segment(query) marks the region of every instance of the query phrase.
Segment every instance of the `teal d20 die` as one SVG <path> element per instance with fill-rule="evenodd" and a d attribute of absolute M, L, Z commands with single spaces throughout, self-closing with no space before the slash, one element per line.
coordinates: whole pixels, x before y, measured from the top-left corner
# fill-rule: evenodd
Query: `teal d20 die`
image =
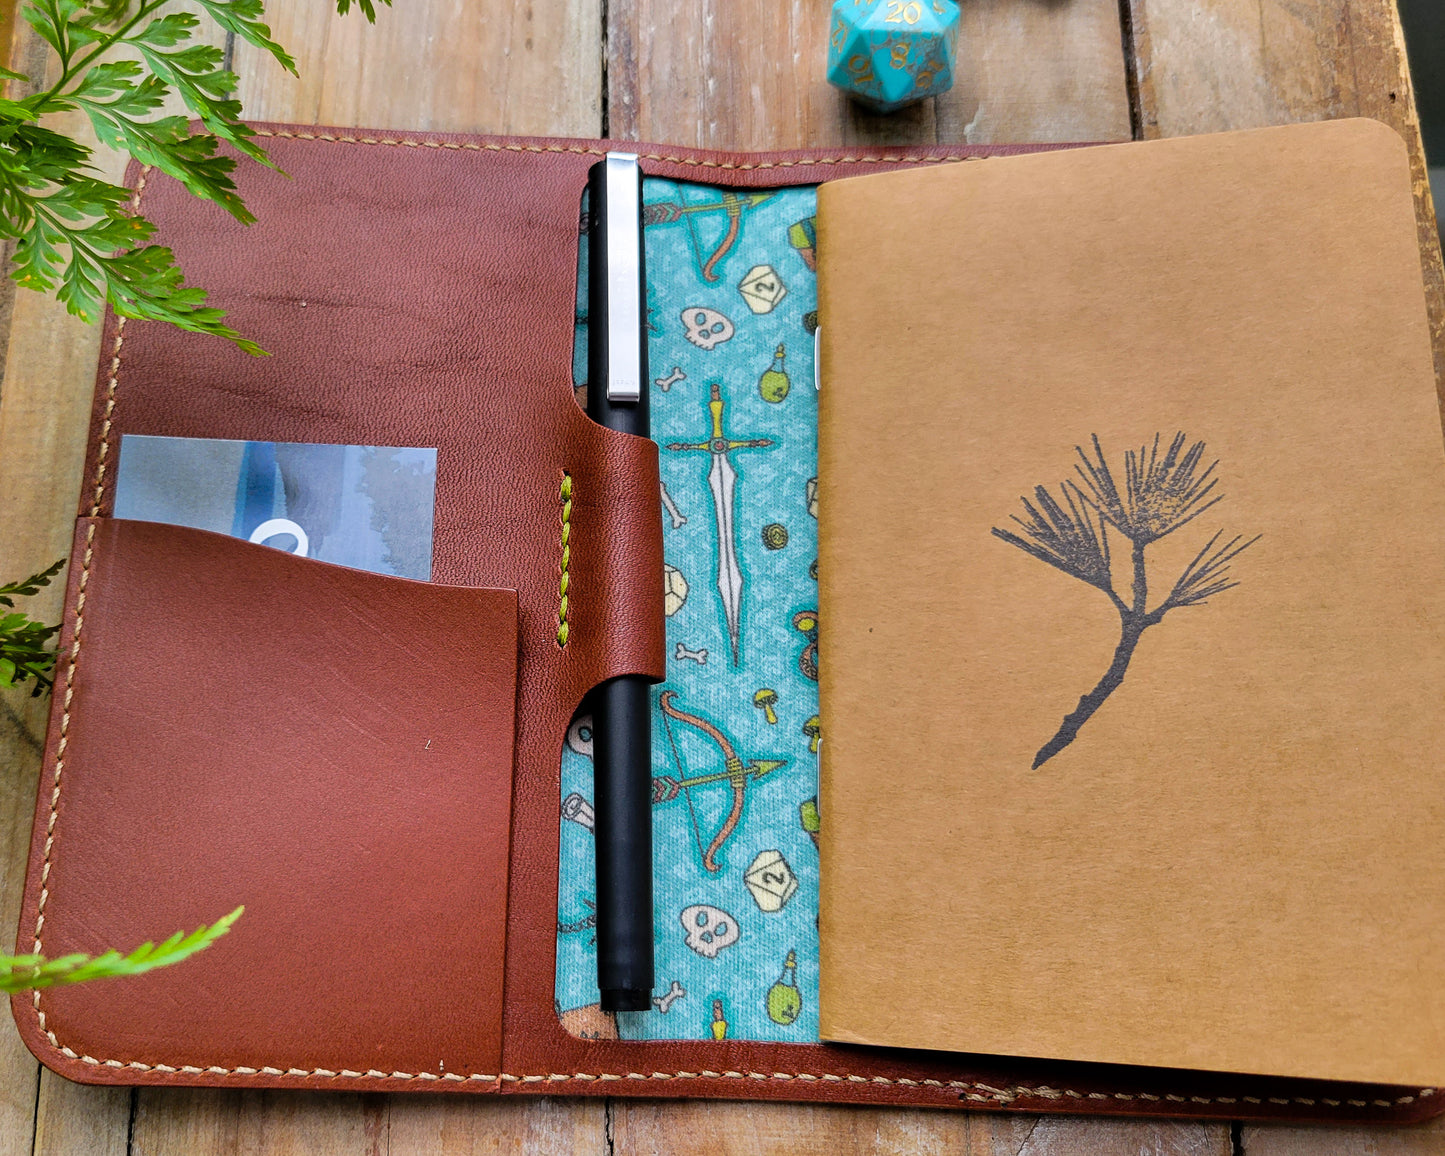
<path fill-rule="evenodd" d="M 832 10 L 827 73 L 828 81 L 875 111 L 890 112 L 919 100 L 945 91 L 952 86 L 960 12 L 955 0 L 836 0 Z"/>

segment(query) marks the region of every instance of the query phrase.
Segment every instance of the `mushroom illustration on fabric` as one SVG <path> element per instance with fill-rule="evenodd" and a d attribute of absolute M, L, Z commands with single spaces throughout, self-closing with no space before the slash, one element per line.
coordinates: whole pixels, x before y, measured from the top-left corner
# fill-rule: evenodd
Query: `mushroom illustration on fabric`
<path fill-rule="evenodd" d="M 811 753 L 817 753 L 821 733 L 820 716 L 815 714 L 803 724 L 802 733 L 809 738 L 809 749 Z"/>
<path fill-rule="evenodd" d="M 778 700 L 777 691 L 766 687 L 758 690 L 753 697 L 753 705 L 764 712 L 768 724 L 772 725 L 777 723 L 777 716 L 773 708 Z"/>
<path fill-rule="evenodd" d="M 792 625 L 807 638 L 807 644 L 799 656 L 799 670 L 809 679 L 816 682 L 818 678 L 818 612 L 814 610 L 807 610 L 797 613 L 792 620 Z"/>
<path fill-rule="evenodd" d="M 1179 431 L 1161 455 L 1158 433 L 1152 445 L 1126 451 L 1124 489 L 1118 486 L 1096 435 L 1092 435 L 1093 459 L 1078 445 L 1074 478 L 1062 482 L 1057 499 L 1042 485 L 1035 487 L 1034 500 L 1022 499 L 1026 517 L 1012 516 L 1021 533 L 994 527 L 992 535 L 1105 594 L 1120 616 L 1121 636 L 1109 668 L 1037 753 L 1031 766 L 1036 769 L 1073 742 L 1080 730 L 1122 682 L 1142 634 L 1177 608 L 1205 605 L 1210 598 L 1240 584 L 1230 576 L 1230 562 L 1260 538 L 1237 535 L 1221 543 L 1225 531 L 1216 532 L 1187 565 L 1167 595 L 1150 610 L 1146 548 L 1189 523 L 1222 500 L 1214 474 L 1218 460 L 1200 470 L 1206 444 L 1200 440 L 1185 450 L 1186 435 Z M 1114 588 L 1109 538 L 1111 528 L 1131 545 L 1132 595 L 1127 602 Z"/>

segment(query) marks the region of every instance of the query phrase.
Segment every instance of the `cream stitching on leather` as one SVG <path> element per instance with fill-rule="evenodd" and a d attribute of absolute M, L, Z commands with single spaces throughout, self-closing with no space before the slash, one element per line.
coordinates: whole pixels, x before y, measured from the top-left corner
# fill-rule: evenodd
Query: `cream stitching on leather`
<path fill-rule="evenodd" d="M 324 141 L 335 143 L 490 152 L 542 153 L 566 153 L 605 156 L 607 150 L 575 145 L 554 145 L 550 146 L 342 136 L 330 134 L 264 130 L 256 129 L 254 135 L 279 138 Z M 787 160 L 746 163 L 728 162 L 658 153 L 641 154 L 641 159 L 701 168 L 741 171 L 748 171 L 821 165 L 950 163 L 970 159 L 952 155 L 935 155 L 920 157 L 854 156 L 849 155 L 810 157 Z"/>
<path fill-rule="evenodd" d="M 551 1084 L 576 1081 L 589 1082 L 695 1080 L 732 1080 L 852 1083 L 938 1089 L 974 1102 L 1011 1103 L 1017 1099 L 1074 1100 L 1234 1105 L 1317 1106 L 1394 1108 L 1437 1095 L 1437 1089 L 1429 1088 L 1391 1100 L 1340 1099 L 1299 1097 L 1207 1097 L 1170 1094 L 1082 1092 L 1043 1085 L 1000 1088 L 977 1082 L 898 1078 L 879 1076 L 743 1071 L 689 1071 L 638 1073 L 551 1073 L 543 1075 L 422 1073 L 317 1069 L 279 1068 L 173 1066 L 111 1060 L 101 1061 L 58 1044 L 53 1032 L 45 1033 L 65 1056 L 92 1066 L 168 1073 L 284 1077 L 303 1079 L 379 1079 L 490 1083 Z"/>
<path fill-rule="evenodd" d="M 566 647 L 570 633 L 568 614 L 569 610 L 570 564 L 570 539 L 573 497 L 573 480 L 569 473 L 563 472 L 559 495 L 561 506 L 561 553 L 560 566 L 557 641 L 560 647 Z"/>
<path fill-rule="evenodd" d="M 1434 1087 L 1392 1099 L 1345 1099 L 1294 1097 L 1214 1097 L 1122 1092 L 1084 1092 L 1041 1085 L 1000 1088 L 976 1082 L 808 1072 L 701 1071 L 603 1073 L 493 1074 L 422 1073 L 262 1067 L 178 1066 L 137 1061 L 101 1060 L 63 1045 L 47 1026 L 39 990 L 31 994 L 41 1031 L 61 1056 L 94 1067 L 171 1074 L 334 1080 L 375 1079 L 424 1082 L 548 1084 L 575 1082 L 706 1080 L 788 1081 L 861 1084 L 935 1089 L 971 1102 L 1006 1105 L 1020 1099 L 1209 1104 L 1395 1108 L 1438 1094 Z M 77 595 L 74 637 L 64 676 L 64 701 L 47 826 L 34 937 L 34 953 L 42 953 L 41 941 L 73 693 L 73 676 L 80 651 L 87 584 L 94 552 L 95 524 L 88 526 Z M 343 137 L 321 134 L 257 131 L 257 135 L 345 143 L 499 151 L 604 154 L 604 150 L 574 146 L 506 145 Z M 650 154 L 645 159 L 723 169 L 783 168 L 798 165 L 865 163 L 915 164 L 954 161 L 962 158 L 943 156 L 904 158 L 840 156 L 744 165 Z M 111 419 L 117 393 L 124 318 L 118 318 L 101 427 L 91 517 L 99 516 Z M 562 567 L 559 585 L 559 644 L 566 645 L 572 487 L 570 474 L 564 473 L 559 493 L 562 504 Z M 141 169 L 133 205 L 138 212 L 150 166 Z"/>
<path fill-rule="evenodd" d="M 126 317 L 116 317 L 116 329 L 102 420 L 94 488 L 92 498 L 91 517 L 99 516 L 102 497 L 112 413 L 114 408 L 121 348 L 123 341 Z"/>
<path fill-rule="evenodd" d="M 126 317 L 116 316 L 116 330 L 101 426 L 91 516 L 99 517 L 109 448 L 109 438 L 118 382 L 117 378 Z M 132 210 L 138 213 L 146 182 L 151 166 L 145 166 L 140 171 L 134 196 L 132 200 Z"/>
<path fill-rule="evenodd" d="M 40 893 L 38 898 L 33 952 L 42 955 L 42 936 L 45 909 L 49 896 L 48 882 L 54 845 L 62 778 L 73 694 L 73 673 L 80 652 L 87 586 L 94 549 L 95 524 L 87 528 L 85 549 L 77 591 L 75 629 L 66 672 L 62 714 L 42 864 Z M 125 318 L 117 317 L 115 337 L 100 430 L 91 516 L 97 517 L 100 511 L 112 419 L 116 396 Z M 140 171 L 132 204 L 133 211 L 138 212 L 151 166 L 145 166 Z M 40 1006 L 41 994 L 38 989 L 31 994 L 41 1029 L 45 1030 L 45 1014 Z M 56 1043 L 53 1033 L 46 1031 L 52 1042 Z"/>

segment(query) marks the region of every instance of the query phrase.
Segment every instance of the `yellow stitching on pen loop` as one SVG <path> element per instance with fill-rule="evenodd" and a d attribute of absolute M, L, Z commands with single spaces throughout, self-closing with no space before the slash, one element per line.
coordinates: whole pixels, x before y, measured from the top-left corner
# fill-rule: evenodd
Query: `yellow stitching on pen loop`
<path fill-rule="evenodd" d="M 560 566 L 557 641 L 559 647 L 566 647 L 570 633 L 569 619 L 570 559 L 570 541 L 573 489 L 572 475 L 564 471 L 560 487 L 559 497 L 561 504 L 561 553 Z"/>

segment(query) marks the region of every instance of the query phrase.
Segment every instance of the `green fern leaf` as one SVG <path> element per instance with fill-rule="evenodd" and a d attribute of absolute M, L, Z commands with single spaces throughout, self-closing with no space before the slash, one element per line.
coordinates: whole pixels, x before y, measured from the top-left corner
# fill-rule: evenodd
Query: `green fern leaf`
<path fill-rule="evenodd" d="M 177 932 L 159 945 L 147 941 L 125 956 L 114 950 L 93 957 L 82 954 L 72 954 L 49 961 L 38 955 L 0 956 L 0 991 L 12 992 L 142 973 L 179 962 L 209 947 L 228 932 L 245 909 L 242 905 L 209 926 L 203 926 L 190 933 Z"/>
<path fill-rule="evenodd" d="M 277 43 L 272 39 L 269 27 L 259 19 L 263 14 L 262 0 L 200 0 L 201 4 L 220 26 L 268 52 L 288 71 L 296 76 L 297 72 L 294 59 Z"/>
<path fill-rule="evenodd" d="M 375 23 L 376 13 L 373 0 L 357 0 L 357 6 L 369 23 Z M 352 0 L 337 0 L 337 8 L 339 15 L 346 16 L 350 10 Z M 389 7 L 392 0 L 381 0 L 382 3 Z"/>

